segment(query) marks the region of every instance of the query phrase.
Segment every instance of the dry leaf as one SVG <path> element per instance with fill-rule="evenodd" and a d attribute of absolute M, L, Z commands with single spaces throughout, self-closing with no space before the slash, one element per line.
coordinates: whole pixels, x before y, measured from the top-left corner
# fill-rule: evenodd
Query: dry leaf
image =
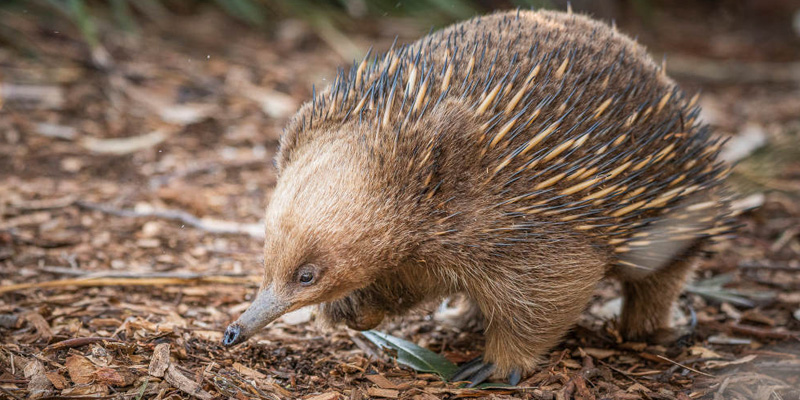
<path fill-rule="evenodd" d="M 66 360 L 66 366 L 72 381 L 77 384 L 87 384 L 94 381 L 94 374 L 97 368 L 87 358 L 80 355 L 71 355 Z"/>

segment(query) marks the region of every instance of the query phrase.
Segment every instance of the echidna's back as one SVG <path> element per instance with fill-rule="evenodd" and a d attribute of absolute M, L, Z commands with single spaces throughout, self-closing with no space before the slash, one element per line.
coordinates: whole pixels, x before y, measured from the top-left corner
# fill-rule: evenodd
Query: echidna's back
<path fill-rule="evenodd" d="M 396 48 L 373 62 L 366 60 L 340 76 L 296 117 L 283 140 L 282 163 L 290 161 L 292 149 L 314 139 L 311 135 L 347 127 L 372 143 L 389 174 L 404 173 L 416 182 L 420 200 L 435 203 L 442 217 L 441 232 L 481 229 L 485 243 L 506 244 L 529 239 L 532 227 L 546 225 L 562 231 L 585 232 L 614 247 L 617 253 L 625 253 L 635 246 L 718 235 L 728 230 L 722 218 L 726 206 L 715 189 L 726 170 L 715 158 L 720 146 L 696 120 L 698 111 L 642 47 L 609 26 L 578 15 L 544 11 L 515 11 L 477 18 L 444 29 L 410 45 Z M 476 228 L 460 207 L 476 215 L 475 205 L 492 210 L 492 225 Z M 664 217 L 697 221 L 702 213 L 705 222 L 668 224 L 647 230 Z"/>

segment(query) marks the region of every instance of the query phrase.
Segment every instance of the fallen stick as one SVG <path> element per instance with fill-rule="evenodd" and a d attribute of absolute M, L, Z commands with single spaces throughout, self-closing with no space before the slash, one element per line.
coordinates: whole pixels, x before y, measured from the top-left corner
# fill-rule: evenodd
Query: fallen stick
<path fill-rule="evenodd" d="M 248 277 L 249 275 L 245 273 L 221 273 L 212 275 L 190 272 L 131 272 L 109 271 L 92 271 L 67 267 L 51 266 L 44 266 L 37 269 L 43 272 L 81 277 L 87 279 L 91 278 L 95 279 L 100 278 L 130 278 L 134 279 L 155 278 L 197 279 L 208 277 Z"/>
<path fill-rule="evenodd" d="M 195 278 L 99 278 L 69 279 L 10 285 L 5 286 L 0 288 L 0 294 L 30 289 L 60 288 L 77 286 L 84 287 L 125 286 L 181 286 L 201 284 L 228 284 L 233 285 L 240 284 L 259 284 L 262 278 L 258 276 L 239 277 L 221 276 L 202 276 Z"/>
<path fill-rule="evenodd" d="M 715 377 L 714 375 L 703 372 L 680 363 L 663 356 L 660 355 L 656 355 L 658 358 L 673 364 L 677 366 L 704 376 L 711 377 Z"/>
<path fill-rule="evenodd" d="M 53 344 L 46 347 L 41 351 L 44 353 L 51 352 L 57 350 L 68 348 L 78 347 L 93 343 L 100 341 L 114 342 L 121 343 L 122 341 L 118 339 L 111 338 L 105 337 L 82 337 L 80 338 L 73 338 L 64 340 Z"/>
<path fill-rule="evenodd" d="M 99 211 L 109 214 L 124 217 L 153 217 L 179 221 L 185 224 L 204 231 L 216 234 L 246 234 L 258 238 L 264 238 L 264 227 L 260 224 L 252 224 L 202 218 L 199 218 L 187 212 L 180 210 L 166 209 L 138 210 L 113 208 L 107 205 L 92 203 L 77 200 L 74 204 L 79 207 L 85 209 Z"/>

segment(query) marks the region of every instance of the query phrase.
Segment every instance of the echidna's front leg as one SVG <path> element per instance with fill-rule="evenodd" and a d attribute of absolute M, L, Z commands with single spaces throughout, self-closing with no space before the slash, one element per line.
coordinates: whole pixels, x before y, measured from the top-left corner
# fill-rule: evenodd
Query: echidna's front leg
<path fill-rule="evenodd" d="M 503 265 L 485 269 L 492 271 L 492 275 L 475 283 L 470 293 L 482 310 L 486 321 L 486 347 L 482 362 L 495 365 L 495 376 L 508 377 L 520 372 L 526 374 L 535 368 L 545 353 L 558 342 L 576 321 L 591 297 L 594 287 L 604 274 L 605 266 L 604 260 L 595 254 L 593 249 L 587 245 L 575 244 L 569 248 L 551 249 L 552 258 L 546 259 L 524 260 L 524 267 Z M 475 385 L 477 378 L 486 378 L 487 367 L 478 370 L 470 379 Z"/>
<path fill-rule="evenodd" d="M 320 315 L 323 321 L 331 326 L 340 323 L 345 323 L 349 328 L 361 331 L 372 329 L 381 323 L 387 313 L 384 307 L 384 303 L 377 294 L 375 290 L 368 286 L 366 288 L 358 290 L 343 298 L 332 302 L 324 303 L 320 305 Z"/>

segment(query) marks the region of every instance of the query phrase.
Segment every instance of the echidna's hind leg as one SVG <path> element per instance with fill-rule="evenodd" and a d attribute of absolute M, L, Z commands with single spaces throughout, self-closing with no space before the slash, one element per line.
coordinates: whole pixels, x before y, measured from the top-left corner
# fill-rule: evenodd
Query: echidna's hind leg
<path fill-rule="evenodd" d="M 673 260 L 659 270 L 644 277 L 628 278 L 621 276 L 623 297 L 623 307 L 619 326 L 621 334 L 628 340 L 645 341 L 660 343 L 665 343 L 673 341 L 680 335 L 670 327 L 670 317 L 672 306 L 682 292 L 688 276 L 692 269 L 695 260 L 696 246 L 692 246 L 693 248 Z"/>
<path fill-rule="evenodd" d="M 443 323 L 444 325 L 468 332 L 475 332 L 482 331 L 485 326 L 485 320 L 478 304 L 472 299 L 462 294 L 457 294 L 446 299 L 440 306 L 434 315 L 435 320 Z"/>

